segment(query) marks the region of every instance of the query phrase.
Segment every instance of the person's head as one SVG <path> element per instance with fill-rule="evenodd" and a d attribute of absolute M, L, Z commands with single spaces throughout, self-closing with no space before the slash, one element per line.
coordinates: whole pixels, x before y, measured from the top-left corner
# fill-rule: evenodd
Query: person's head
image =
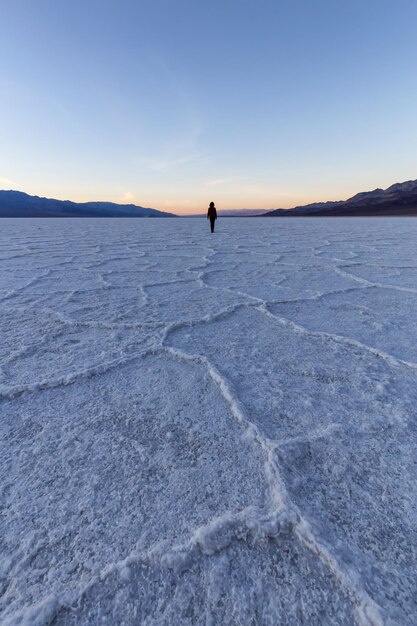
<path fill-rule="evenodd" d="M 210 202 L 210 206 L 209 204 L 210 208 L 215 206 L 214 202 Z"/>

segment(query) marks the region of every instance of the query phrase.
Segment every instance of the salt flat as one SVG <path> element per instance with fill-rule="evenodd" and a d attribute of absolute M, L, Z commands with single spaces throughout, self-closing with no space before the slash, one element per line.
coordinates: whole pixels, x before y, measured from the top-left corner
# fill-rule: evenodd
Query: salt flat
<path fill-rule="evenodd" d="M 2 625 L 150 624 L 279 624 L 338 625 L 415 624 L 417 612 L 417 461 L 417 219 L 219 219 L 214 236 L 203 219 L 173 220 L 2 220 L 0 224 L 0 505 L 0 619 Z"/>

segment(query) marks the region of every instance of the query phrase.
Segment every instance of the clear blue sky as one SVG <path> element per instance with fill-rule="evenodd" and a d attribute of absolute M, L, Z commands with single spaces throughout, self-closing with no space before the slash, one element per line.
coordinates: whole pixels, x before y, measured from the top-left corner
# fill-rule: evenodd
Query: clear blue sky
<path fill-rule="evenodd" d="M 211 199 L 221 208 L 277 208 L 322 199 L 342 199 L 359 191 L 417 177 L 417 0 L 129 0 L 0 0 L 0 189 L 13 188 L 40 195 L 77 200 L 114 200 L 180 212 L 204 211 Z"/>

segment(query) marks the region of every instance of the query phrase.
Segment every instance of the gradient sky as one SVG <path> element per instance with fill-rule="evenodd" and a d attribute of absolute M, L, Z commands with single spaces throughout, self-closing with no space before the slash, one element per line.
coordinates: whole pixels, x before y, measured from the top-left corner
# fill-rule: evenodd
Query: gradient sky
<path fill-rule="evenodd" d="M 103 200 L 133 203 L 181 213 L 204 211 L 212 199 L 219 208 L 278 208 L 319 200 L 344 199 L 357 192 L 417 177 L 417 0 L 409 0 L 37 0 L 0 0 L 0 189 L 17 189 L 33 194 L 78 201 Z"/>

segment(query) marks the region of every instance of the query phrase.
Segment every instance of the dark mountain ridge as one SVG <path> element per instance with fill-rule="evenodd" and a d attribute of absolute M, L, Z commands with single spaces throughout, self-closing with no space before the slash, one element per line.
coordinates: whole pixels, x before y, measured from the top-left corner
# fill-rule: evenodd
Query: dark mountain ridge
<path fill-rule="evenodd" d="M 379 188 L 372 191 L 358 193 L 345 201 L 323 202 L 309 204 L 289 209 L 278 209 L 267 212 L 263 216 L 274 217 L 284 217 L 307 216 L 315 217 L 362 216 L 417 216 L 417 180 L 412 180 L 401 183 L 396 183 L 384 190 Z"/>
<path fill-rule="evenodd" d="M 58 200 L 35 196 L 18 191 L 0 191 L 0 217 L 177 217 L 173 214 L 131 204 L 120 204 L 109 202 L 92 202 L 78 203 L 67 200 Z"/>

